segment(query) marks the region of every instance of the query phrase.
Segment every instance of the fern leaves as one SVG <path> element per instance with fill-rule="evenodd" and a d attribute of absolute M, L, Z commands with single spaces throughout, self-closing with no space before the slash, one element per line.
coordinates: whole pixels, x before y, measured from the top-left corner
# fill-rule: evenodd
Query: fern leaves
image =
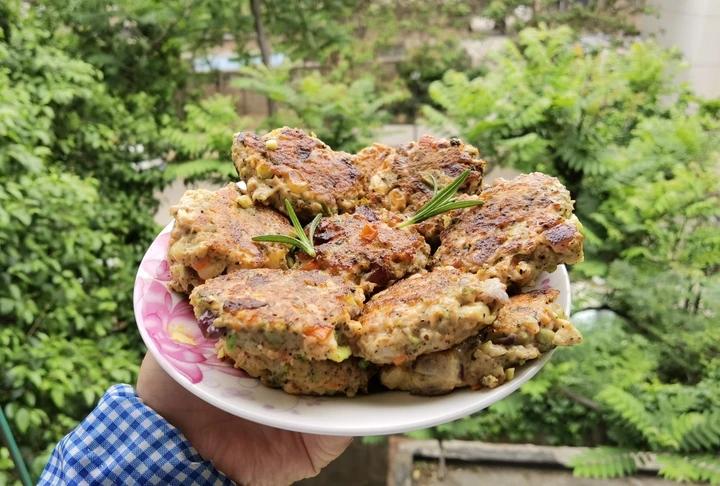
<path fill-rule="evenodd" d="M 663 455 L 658 455 L 657 460 L 660 466 L 660 474 L 665 478 L 676 481 L 701 481 L 710 483 L 712 485 L 720 485 L 720 457 L 708 455 L 690 456 L 685 456 L 670 454 Z"/>
<path fill-rule="evenodd" d="M 651 469 L 658 468 L 660 474 L 667 479 L 678 481 L 696 481 L 707 482 L 713 485 L 720 485 L 720 457 L 709 455 L 654 454 L 632 451 L 627 449 L 608 447 L 600 447 L 594 449 L 590 449 L 572 458 L 570 462 L 575 476 L 607 479 L 631 475 L 644 467 Z"/>
<path fill-rule="evenodd" d="M 678 449 L 684 451 L 708 451 L 720 449 L 720 412 L 714 411 L 712 412 L 702 413 L 694 412 L 680 415 L 672 419 L 670 426 L 672 433 L 679 444 Z"/>
<path fill-rule="evenodd" d="M 573 468 L 574 475 L 581 477 L 604 478 L 611 478 L 627 476 L 636 472 L 637 468 L 635 453 L 625 449 L 608 447 L 598 447 L 600 448 L 591 449 L 572 458 L 570 463 Z"/>
<path fill-rule="evenodd" d="M 598 399 L 629 424 L 646 439 L 652 449 L 689 452 L 696 452 L 716 450 L 720 447 L 720 412 L 716 411 L 682 413 L 671 418 L 648 411 L 640 400 L 629 392 L 613 386 L 608 386 L 599 393 Z"/>
<path fill-rule="evenodd" d="M 717 451 L 720 447 L 720 412 L 713 410 L 705 412 L 691 412 L 679 414 L 670 418 L 660 412 L 653 412 L 647 409 L 641 400 L 631 393 L 614 386 L 607 386 L 596 396 L 602 403 L 640 434 L 654 450 L 668 451 L 657 455 L 657 463 L 661 475 L 669 479 L 680 481 L 702 481 L 720 485 L 720 457 L 706 454 L 703 451 Z M 651 454 L 637 452 L 624 448 L 600 447 L 581 454 L 572 459 L 571 463 L 577 476 L 607 478 L 626 476 L 635 472 L 642 466 L 652 464 L 654 458 Z"/>
<path fill-rule="evenodd" d="M 231 162 L 208 159 L 200 159 L 182 162 L 177 162 L 167 165 L 164 174 L 165 180 L 172 181 L 176 179 L 191 180 L 209 176 L 215 174 L 229 181 L 235 174 L 235 170 Z"/>
<path fill-rule="evenodd" d="M 653 448 L 663 448 L 678 449 L 678 442 L 669 431 L 662 429 L 660 425 L 661 421 L 653 414 L 647 410 L 643 404 L 637 397 L 622 389 L 612 386 L 608 386 L 599 393 L 597 398 L 614 412 L 631 425 L 644 437 Z"/>

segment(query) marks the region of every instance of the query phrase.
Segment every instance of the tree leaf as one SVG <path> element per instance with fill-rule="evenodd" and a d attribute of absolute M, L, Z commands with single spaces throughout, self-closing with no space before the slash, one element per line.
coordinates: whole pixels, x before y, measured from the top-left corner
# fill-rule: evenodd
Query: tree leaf
<path fill-rule="evenodd" d="M 19 408 L 15 414 L 14 421 L 20 433 L 23 434 L 27 432 L 30 424 L 30 415 L 29 411 L 25 408 Z"/>

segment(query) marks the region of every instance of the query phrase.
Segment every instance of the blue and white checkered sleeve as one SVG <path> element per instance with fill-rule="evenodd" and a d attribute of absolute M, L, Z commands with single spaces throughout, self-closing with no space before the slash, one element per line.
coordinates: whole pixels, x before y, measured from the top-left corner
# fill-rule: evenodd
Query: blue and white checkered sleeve
<path fill-rule="evenodd" d="M 215 469 L 210 462 L 205 461 L 178 430 L 141 401 L 130 385 L 115 385 L 109 389 L 89 416 L 57 445 L 39 480 L 39 485 L 155 485 L 233 485 L 232 481 Z"/>

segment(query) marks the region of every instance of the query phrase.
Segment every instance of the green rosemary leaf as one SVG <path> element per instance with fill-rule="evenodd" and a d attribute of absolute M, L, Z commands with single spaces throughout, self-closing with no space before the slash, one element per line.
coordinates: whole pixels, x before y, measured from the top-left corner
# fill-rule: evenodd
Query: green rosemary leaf
<path fill-rule="evenodd" d="M 436 177 L 431 173 L 427 174 L 424 174 L 422 177 L 424 182 L 430 187 L 432 187 L 433 191 L 433 196 L 437 193 L 438 189 L 438 185 Z"/>
<path fill-rule="evenodd" d="M 462 174 L 455 179 L 447 186 L 439 191 L 436 190 L 432 198 L 424 205 L 412 216 L 399 225 L 400 228 L 419 223 L 439 214 L 456 209 L 475 206 L 483 203 L 475 200 L 461 201 L 454 199 L 455 194 L 468 177 L 470 173 L 470 169 L 466 169 Z"/>
<path fill-rule="evenodd" d="M 440 214 L 454 210 L 483 205 L 485 203 L 480 200 L 466 200 L 462 201 L 452 201 L 445 204 L 434 209 L 430 212 L 428 217 L 432 217 Z"/>
<path fill-rule="evenodd" d="M 459 188 L 465 181 L 468 177 L 470 173 L 470 169 L 466 169 L 463 173 L 454 180 L 447 186 L 435 195 L 433 199 L 438 198 L 436 199 L 446 200 L 454 196 Z"/>
<path fill-rule="evenodd" d="M 305 246 L 305 242 L 293 237 L 284 235 L 260 235 L 252 238 L 253 241 L 262 242 L 269 242 L 286 244 L 292 246 L 298 247 Z"/>
<path fill-rule="evenodd" d="M 415 216 L 417 218 L 423 218 L 420 220 L 428 219 L 427 215 L 434 209 L 442 205 L 453 197 L 454 195 L 467 178 L 471 170 L 467 169 L 447 186 L 438 192 L 422 207 L 418 211 Z"/>
<path fill-rule="evenodd" d="M 262 235 L 251 238 L 253 241 L 279 243 L 287 245 L 300 250 L 314 257 L 316 253 L 313 247 L 308 245 L 305 241 L 300 240 L 296 238 L 284 235 Z"/>
<path fill-rule="evenodd" d="M 300 233 L 305 234 L 302 226 L 298 219 L 293 207 L 289 200 L 285 198 L 284 203 L 287 214 L 291 221 L 293 226 L 295 229 L 299 237 Z"/>
<path fill-rule="evenodd" d="M 309 225 L 308 230 L 308 238 L 310 243 L 312 244 L 314 240 L 314 235 L 317 227 L 323 215 L 319 214 L 314 218 Z"/>
<path fill-rule="evenodd" d="M 313 243 L 313 236 L 316 228 L 321 218 L 321 215 L 317 215 L 310 224 L 308 230 L 310 237 L 308 238 L 303 227 L 299 221 L 290 201 L 286 198 L 284 202 L 287 213 L 293 225 L 295 236 L 281 235 L 261 235 L 252 238 L 252 241 L 281 243 L 301 250 L 312 257 L 316 256 L 316 252 Z"/>
<path fill-rule="evenodd" d="M 484 201 L 475 199 L 470 199 L 468 200 L 463 200 L 453 201 L 449 203 L 444 207 L 446 207 L 445 211 L 446 211 L 484 205 Z"/>

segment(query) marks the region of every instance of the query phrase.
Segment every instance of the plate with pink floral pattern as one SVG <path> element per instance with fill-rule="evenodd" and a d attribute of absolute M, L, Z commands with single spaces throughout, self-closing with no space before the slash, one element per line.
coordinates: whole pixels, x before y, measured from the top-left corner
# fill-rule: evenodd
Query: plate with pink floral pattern
<path fill-rule="evenodd" d="M 168 287 L 170 276 L 167 256 L 172 222 L 154 240 L 140 264 L 134 287 L 134 310 L 139 330 L 147 347 L 165 371 L 180 384 L 196 396 L 227 412 L 249 420 L 277 428 L 308 433 L 351 436 L 379 435 L 408 432 L 452 421 L 479 411 L 506 397 L 535 375 L 551 357 L 552 351 L 518 369 L 513 379 L 493 389 L 476 390 L 462 389 L 440 396 L 417 396 L 404 392 L 390 391 L 358 396 L 352 398 L 295 396 L 263 385 L 231 364 L 216 357 L 214 341 L 203 337 L 186 296 L 171 291 Z M 559 302 L 568 314 L 570 307 L 570 286 L 566 269 L 561 264 L 555 272 L 541 275 L 536 288 L 554 288 L 560 291 Z"/>

